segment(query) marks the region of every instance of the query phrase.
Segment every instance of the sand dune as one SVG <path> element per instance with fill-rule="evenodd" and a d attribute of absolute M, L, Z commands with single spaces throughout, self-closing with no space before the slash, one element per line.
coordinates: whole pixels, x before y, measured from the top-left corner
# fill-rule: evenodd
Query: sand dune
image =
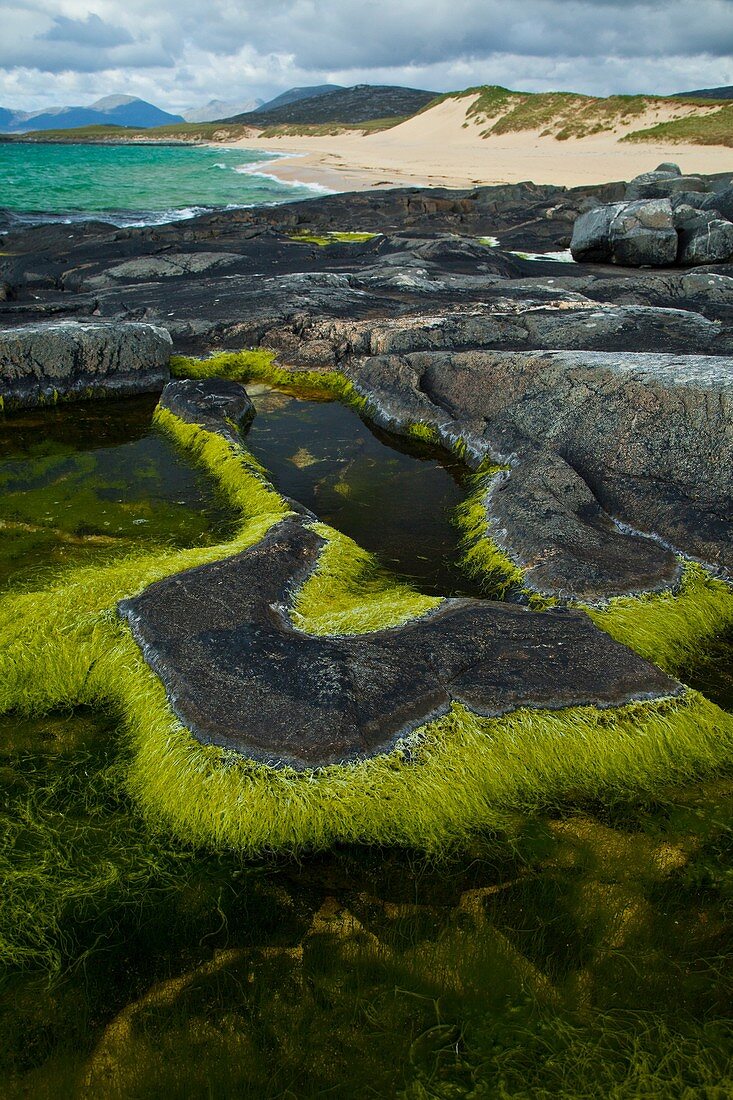
<path fill-rule="evenodd" d="M 331 136 L 255 136 L 238 141 L 235 145 L 295 155 L 266 169 L 280 179 L 318 184 L 336 190 L 405 185 L 465 187 L 474 184 L 514 183 L 525 180 L 570 186 L 631 178 L 665 160 L 678 161 L 686 172 L 715 173 L 733 169 L 733 148 L 682 144 L 629 144 L 618 141 L 627 133 L 699 111 L 699 107 L 660 102 L 628 124 L 586 137 L 561 141 L 538 129 L 481 137 L 493 120 L 466 114 L 478 97 L 450 98 L 395 127 L 372 134 L 350 131 Z M 720 109 L 712 104 L 709 111 Z"/>

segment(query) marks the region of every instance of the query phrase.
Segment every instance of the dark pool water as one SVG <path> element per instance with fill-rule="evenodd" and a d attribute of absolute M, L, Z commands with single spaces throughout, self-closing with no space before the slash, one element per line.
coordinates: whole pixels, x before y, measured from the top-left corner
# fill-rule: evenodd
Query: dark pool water
<path fill-rule="evenodd" d="M 125 791 L 126 748 L 115 714 L 78 710 L 38 718 L 0 717 L 0 950 L 6 965 L 0 977 L 0 1096 L 108 1100 L 310 1098 L 436 1100 L 642 1100 L 727 1100 L 733 1093 L 733 940 L 733 776 L 663 792 L 656 799 L 593 805 L 517 818 L 513 839 L 479 836 L 470 850 L 435 864 L 409 851 L 341 847 L 312 857 L 250 860 L 182 845 L 143 822 Z M 8 527 L 0 529 L 0 556 L 5 582 L 111 550 L 104 537 L 119 547 L 210 541 L 225 533 L 233 519 L 208 482 L 148 428 L 152 400 L 29 414 L 0 422 L 1 519 L 28 526 L 28 550 L 15 553 Z M 414 455 L 388 445 L 340 405 L 303 402 L 262 388 L 248 442 L 281 487 L 429 591 L 469 591 L 460 573 L 449 513 L 461 496 L 461 471 L 424 450 Z M 700 688 L 723 699 L 730 686 L 728 642 L 694 671 Z"/>
<path fill-rule="evenodd" d="M 336 402 L 301 400 L 265 386 L 249 386 L 258 413 L 247 435 L 247 445 L 270 473 L 278 488 L 371 552 L 376 553 L 385 566 L 412 581 L 423 593 L 441 595 L 481 595 L 478 589 L 461 568 L 457 532 L 451 517 L 465 494 L 466 469 L 447 455 L 394 437 L 370 427 L 347 408 Z"/>
<path fill-rule="evenodd" d="M 151 415 L 157 399 L 150 397 L 131 400 L 69 406 L 54 410 L 31 411 L 0 419 L 0 586 L 20 581 L 27 583 L 45 571 L 85 561 L 99 561 L 138 546 L 189 546 L 219 542 L 232 532 L 235 518 L 208 478 L 185 460 L 164 436 L 151 429 Z"/>

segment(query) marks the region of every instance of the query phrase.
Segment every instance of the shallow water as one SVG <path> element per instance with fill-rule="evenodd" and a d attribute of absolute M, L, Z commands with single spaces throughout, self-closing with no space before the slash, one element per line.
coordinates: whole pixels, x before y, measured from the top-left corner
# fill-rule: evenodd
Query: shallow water
<path fill-rule="evenodd" d="M 37 221 L 32 212 L 52 214 L 64 221 L 74 221 L 94 213 L 121 225 L 158 223 L 184 218 L 217 207 L 269 204 L 314 196 L 324 189 L 283 183 L 267 173 L 267 166 L 279 156 L 254 150 L 238 150 L 182 145 L 117 145 L 0 143 L 0 206 L 29 216 L 20 220 Z"/>
<path fill-rule="evenodd" d="M 236 519 L 207 477 L 184 460 L 166 438 L 150 428 L 155 396 L 130 400 L 64 407 L 54 410 L 31 410 L 0 420 L 0 588 L 15 582 L 28 583 L 44 571 L 67 565 L 106 560 L 134 547 L 187 546 L 216 543 L 232 535 Z"/>
<path fill-rule="evenodd" d="M 339 402 L 302 400 L 265 386 L 248 386 L 258 413 L 247 435 L 247 446 L 266 468 L 279 490 L 314 511 L 318 517 L 354 539 L 358 544 L 377 555 L 385 566 L 413 582 L 421 591 L 433 595 L 480 595 L 480 591 L 460 567 L 457 530 L 450 518 L 465 494 L 466 469 L 446 454 L 392 436 L 371 427 Z"/>
<path fill-rule="evenodd" d="M 115 715 L 80 710 L 37 718 L 0 717 L 0 946 L 8 966 L 0 990 L 0 1093 L 9 1097 L 180 1098 L 402 1097 L 406 1100 L 581 1098 L 723 1100 L 731 1094 L 733 853 L 733 777 L 665 792 L 656 799 L 583 806 L 517 819 L 513 838 L 478 837 L 472 848 L 435 866 L 411 852 L 343 847 L 314 856 L 252 860 L 188 847 L 149 829 L 125 792 L 126 742 Z M 85 537 L 79 521 L 125 546 L 212 540 L 234 519 L 215 499 L 210 484 L 148 428 L 153 399 L 22 414 L 0 422 L 0 474 L 4 490 L 44 536 L 15 567 L 15 577 L 77 559 L 59 533 Z M 462 495 L 460 470 L 425 450 L 411 455 L 386 444 L 347 409 L 253 387 L 258 412 L 247 441 L 281 487 L 417 581 L 426 590 L 462 590 L 450 510 Z M 694 673 L 702 690 L 730 699 L 730 649 L 723 644 Z M 97 543 L 83 553 L 108 553 Z"/>

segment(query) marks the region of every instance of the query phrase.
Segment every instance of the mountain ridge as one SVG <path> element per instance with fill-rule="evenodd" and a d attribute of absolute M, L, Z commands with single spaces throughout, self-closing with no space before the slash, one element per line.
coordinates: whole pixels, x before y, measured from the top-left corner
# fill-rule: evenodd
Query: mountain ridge
<path fill-rule="evenodd" d="M 14 111 L 8 108 L 0 108 L 0 132 L 17 134 L 62 128 L 73 129 L 93 125 L 110 125 L 147 128 L 184 122 L 183 116 L 164 111 L 153 104 L 138 97 L 121 94 L 110 94 L 86 106 L 73 105 L 47 108 L 35 112 Z"/>
<path fill-rule="evenodd" d="M 346 123 L 351 124 L 371 121 L 383 118 L 397 118 L 414 114 L 433 101 L 438 96 L 435 92 L 418 89 L 387 85 L 366 85 L 362 84 L 295 101 L 274 109 L 247 113 L 220 120 L 225 123 L 248 124 L 258 128 L 281 125 L 296 124 Z"/>

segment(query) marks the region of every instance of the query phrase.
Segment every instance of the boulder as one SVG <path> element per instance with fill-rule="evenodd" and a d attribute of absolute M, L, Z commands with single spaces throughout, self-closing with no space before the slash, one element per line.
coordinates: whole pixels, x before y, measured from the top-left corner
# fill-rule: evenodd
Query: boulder
<path fill-rule="evenodd" d="M 576 221 L 570 247 L 575 261 L 610 262 L 625 266 L 667 266 L 674 264 L 677 255 L 678 239 L 670 200 L 666 198 L 613 204 L 590 211 L 580 216 Z"/>
<path fill-rule="evenodd" d="M 716 213 L 723 218 L 733 222 L 733 187 L 728 187 L 719 191 L 711 193 L 701 197 L 698 208 Z"/>
<path fill-rule="evenodd" d="M 52 403 L 58 400 L 76 400 L 109 395 L 134 394 L 160 390 L 168 379 L 172 340 L 166 329 L 149 324 L 129 322 L 86 322 L 65 321 L 27 325 L 9 329 L 0 329 L 0 397 L 5 408 L 23 407 Z"/>
<path fill-rule="evenodd" d="M 610 262 L 611 256 L 610 233 L 611 225 L 616 214 L 622 204 L 610 204 L 597 207 L 582 214 L 575 220 L 570 246 L 573 259 L 579 262 Z"/>
<path fill-rule="evenodd" d="M 680 169 L 676 164 L 662 164 L 652 172 L 644 173 L 636 177 L 627 185 L 625 199 L 631 200 L 669 197 L 674 194 L 682 191 L 697 192 L 706 192 L 708 187 L 705 181 L 699 176 L 683 176 Z"/>
<path fill-rule="evenodd" d="M 675 176 L 679 177 L 683 175 L 680 166 L 673 162 L 663 162 L 653 171 L 657 174 L 663 174 L 667 176 Z"/>
<path fill-rule="evenodd" d="M 678 263 L 687 266 L 729 262 L 733 257 L 733 223 L 723 219 L 711 217 L 706 211 L 695 211 L 696 217 L 690 217 L 680 225 Z"/>

